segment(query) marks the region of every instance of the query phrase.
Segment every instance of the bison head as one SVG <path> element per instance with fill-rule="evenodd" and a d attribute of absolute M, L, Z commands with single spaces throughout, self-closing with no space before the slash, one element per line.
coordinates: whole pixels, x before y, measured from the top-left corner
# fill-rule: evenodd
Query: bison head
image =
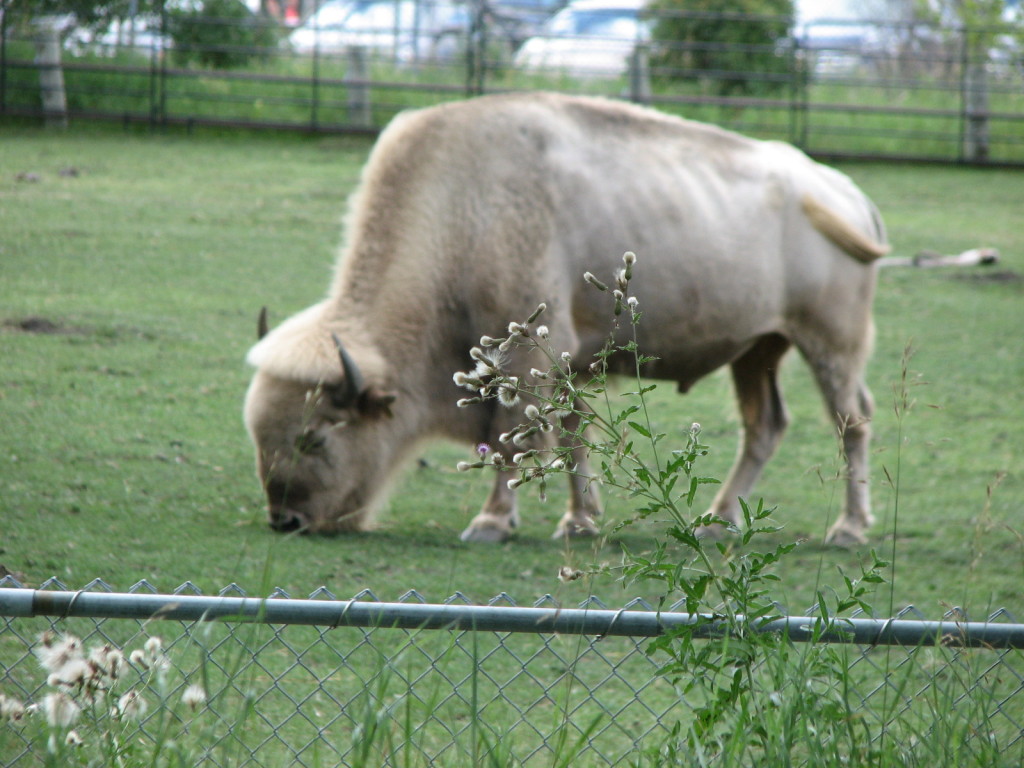
<path fill-rule="evenodd" d="M 402 443 L 391 436 L 391 406 L 396 397 L 378 382 L 368 382 L 328 321 L 321 304 L 295 316 L 267 335 L 249 352 L 249 361 L 258 368 L 247 393 L 244 415 L 246 426 L 256 448 L 257 471 L 267 495 L 270 527 L 280 531 L 330 532 L 363 529 L 367 524 L 375 502 L 397 460 L 396 447 Z M 261 336 L 266 331 L 261 317 Z"/>

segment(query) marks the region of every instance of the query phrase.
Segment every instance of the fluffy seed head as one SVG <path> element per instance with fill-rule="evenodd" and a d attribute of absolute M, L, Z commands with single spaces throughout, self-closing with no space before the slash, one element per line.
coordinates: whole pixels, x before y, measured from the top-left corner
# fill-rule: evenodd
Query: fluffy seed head
<path fill-rule="evenodd" d="M 581 570 L 573 568 L 569 566 L 562 566 L 558 573 L 558 580 L 565 583 L 580 579 L 585 574 Z"/>
<path fill-rule="evenodd" d="M 510 408 L 518 404 L 520 398 L 519 391 L 519 381 L 517 377 L 511 377 L 500 382 L 497 388 L 497 397 L 500 404 Z"/>
<path fill-rule="evenodd" d="M 202 685 L 194 683 L 188 686 L 182 694 L 182 703 L 190 709 L 194 711 L 201 706 L 207 701 L 207 695 Z"/>
<path fill-rule="evenodd" d="M 74 700 L 64 693 L 50 693 L 44 697 L 41 704 L 44 714 L 49 725 L 56 728 L 69 728 L 79 717 L 81 710 Z"/>
<path fill-rule="evenodd" d="M 136 690 L 130 690 L 119 698 L 117 705 L 117 711 L 121 717 L 129 720 L 138 721 L 143 718 L 147 710 L 148 706 L 144 698 Z"/>

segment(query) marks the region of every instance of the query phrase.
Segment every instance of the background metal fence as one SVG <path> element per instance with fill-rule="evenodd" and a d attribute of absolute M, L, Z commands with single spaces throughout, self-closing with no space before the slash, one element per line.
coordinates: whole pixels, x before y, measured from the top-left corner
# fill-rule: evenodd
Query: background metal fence
<path fill-rule="evenodd" d="M 158 742 L 170 731 L 198 733 L 203 744 L 202 765 L 309 766 L 365 764 L 364 741 L 374 728 L 387 729 L 383 764 L 474 764 L 487 751 L 502 750 L 512 764 L 548 764 L 560 744 L 579 743 L 581 765 L 632 765 L 644 749 L 657 749 L 677 724 L 692 719 L 693 703 L 679 686 L 657 672 L 663 660 L 645 651 L 647 640 L 667 625 L 692 620 L 675 609 L 658 614 L 640 600 L 613 611 L 596 598 L 571 610 L 546 597 L 525 608 L 503 593 L 482 607 L 458 593 L 437 605 L 412 590 L 393 602 L 382 602 L 368 591 L 342 601 L 323 587 L 300 601 L 277 589 L 264 599 L 249 598 L 234 584 L 207 598 L 190 582 L 163 596 L 144 580 L 120 594 L 99 579 L 72 593 L 55 579 L 32 591 L 6 577 L 0 593 L 0 695 L 36 703 L 49 688 L 34 652 L 47 632 L 77 635 L 87 649 L 107 645 L 128 651 L 141 649 L 150 637 L 162 638 L 160 692 L 167 702 L 178 702 L 187 686 L 201 682 L 209 699 L 198 715 L 179 705 L 150 711 L 126 736 Z M 966 740 L 979 740 L 1009 766 L 1024 758 L 1024 629 L 1002 610 L 975 624 L 954 609 L 937 622 L 926 622 L 910 607 L 893 619 L 858 618 L 840 621 L 830 638 L 848 671 L 845 695 L 857 720 L 877 738 L 924 739 L 943 721 L 961 718 L 969 723 Z M 40 753 L 29 729 L 0 723 L 4 766 L 37 765 Z M 814 615 L 778 620 L 764 631 L 787 630 L 792 640 L 807 639 Z M 840 682 L 816 679 L 812 696 L 828 698 Z"/>
<path fill-rule="evenodd" d="M 740 23 L 778 30 L 778 18 L 642 11 L 631 32 L 543 26 L 537 9 L 553 11 L 561 5 L 515 0 L 376 0 L 415 8 L 414 20 L 445 18 L 432 26 L 344 29 L 315 14 L 331 0 L 303 3 L 311 13 L 297 30 L 264 15 L 230 19 L 201 17 L 184 29 L 169 10 L 123 20 L 99 30 L 61 29 L 17 19 L 18 2 L 0 0 L 0 115 L 56 121 L 98 119 L 162 126 L 222 125 L 339 133 L 376 132 L 400 109 L 493 92 L 540 88 L 621 97 L 763 137 L 790 141 L 816 156 L 890 158 L 985 164 L 1024 164 L 1024 48 L 1020 33 L 915 20 L 811 21 L 752 43 L 666 38 L 672 23 L 694 29 Z"/>

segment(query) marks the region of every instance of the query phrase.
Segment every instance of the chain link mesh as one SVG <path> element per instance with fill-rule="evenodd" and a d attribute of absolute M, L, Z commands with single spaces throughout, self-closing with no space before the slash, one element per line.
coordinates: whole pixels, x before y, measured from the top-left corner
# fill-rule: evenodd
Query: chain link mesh
<path fill-rule="evenodd" d="M 128 652 L 159 635 L 169 664 L 160 676 L 160 691 L 174 706 L 154 707 L 124 735 L 159 743 L 170 732 L 202 732 L 202 766 L 323 766 L 364 764 L 362 750 L 371 736 L 386 745 L 383 765 L 477 763 L 480 753 L 508 754 L 516 764 L 547 763 L 564 745 L 579 745 L 583 765 L 630 766 L 643 748 L 654 748 L 671 735 L 673 726 L 691 716 L 694 704 L 681 687 L 659 673 L 661 661 L 646 651 L 649 638 L 513 632 L 309 626 L 252 622 L 30 617 L 0 617 L 0 694 L 27 702 L 38 702 L 47 692 L 46 676 L 33 652 L 45 632 L 77 635 L 87 647 L 108 644 Z M 900 718 L 913 715 L 921 725 L 914 738 L 925 738 L 954 711 L 978 725 L 975 737 L 995 744 L 1000 755 L 1024 753 L 1024 667 L 1019 650 L 938 646 L 839 646 L 850 674 L 841 693 L 836 680 L 814 679 L 815 695 L 825 698 L 843 693 L 860 719 L 881 736 Z M 4 766 L 35 766 L 41 759 L 30 731 L 3 725 Z M 199 682 L 209 697 L 200 716 L 179 704 L 185 689 Z M 999 610 L 987 618 L 1024 634 L 1008 612 Z M 157 595 L 153 585 L 141 580 L 126 590 L 131 595 Z M 216 593 L 223 597 L 247 597 L 242 587 L 232 583 Z M 80 591 L 114 593 L 112 586 L 96 579 Z M 396 602 L 429 605 L 425 597 L 410 590 Z M 172 595 L 202 595 L 196 584 L 186 581 Z M 464 594 L 455 593 L 443 606 L 472 606 Z M 516 607 L 515 600 L 503 592 L 488 605 Z M 336 601 L 331 591 L 320 587 L 308 600 Z M 359 592 L 353 601 L 381 602 L 371 591 Z M 532 606 L 560 609 L 550 595 Z M 52 579 L 41 590 L 66 591 L 64 584 Z M 582 608 L 605 609 L 603 602 L 591 597 Z M 622 610 L 652 610 L 641 599 Z M 923 619 L 912 607 L 895 618 Z M 965 617 L 954 608 L 943 618 L 959 622 Z M 291 600 L 287 593 L 275 589 L 269 600 Z M 20 588 L 9 576 L 0 587 Z"/>

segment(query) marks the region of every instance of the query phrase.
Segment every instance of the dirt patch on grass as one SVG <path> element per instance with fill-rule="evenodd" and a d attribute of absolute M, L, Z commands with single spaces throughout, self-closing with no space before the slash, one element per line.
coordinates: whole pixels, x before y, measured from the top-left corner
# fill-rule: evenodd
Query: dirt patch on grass
<path fill-rule="evenodd" d="M 67 326 L 60 322 L 40 316 L 27 316 L 29 317 L 8 319 L 3 322 L 3 327 L 16 331 L 33 334 L 48 335 L 87 335 L 91 333 L 89 329 L 73 326 Z"/>
<path fill-rule="evenodd" d="M 956 280 L 983 283 L 1014 283 L 1024 280 L 1024 275 L 1011 270 L 1000 270 L 998 271 L 983 271 L 967 273 L 957 273 L 951 276 Z"/>

